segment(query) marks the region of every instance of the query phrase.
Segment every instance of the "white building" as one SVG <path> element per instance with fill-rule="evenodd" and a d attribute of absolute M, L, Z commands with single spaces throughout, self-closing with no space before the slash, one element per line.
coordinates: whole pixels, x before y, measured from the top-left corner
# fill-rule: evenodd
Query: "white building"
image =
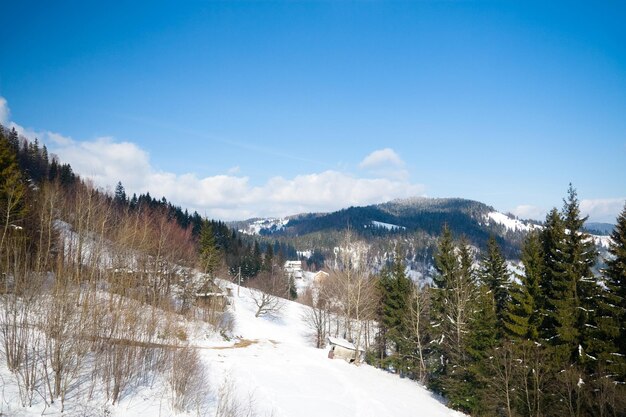
<path fill-rule="evenodd" d="M 331 359 L 342 359 L 346 361 L 351 363 L 355 361 L 357 353 L 356 348 L 354 344 L 344 339 L 332 337 L 327 337 L 329 350 L 328 357 Z"/>
<path fill-rule="evenodd" d="M 303 276 L 302 265 L 301 261 L 297 260 L 299 261 L 286 261 L 284 267 L 285 272 L 288 276 L 290 278 L 298 279 L 302 279 Z"/>

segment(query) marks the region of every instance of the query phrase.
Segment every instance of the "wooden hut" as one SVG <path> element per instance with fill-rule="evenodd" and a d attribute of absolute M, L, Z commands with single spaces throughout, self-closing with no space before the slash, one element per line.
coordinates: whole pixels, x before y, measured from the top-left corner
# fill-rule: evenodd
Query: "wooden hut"
<path fill-rule="evenodd" d="M 351 363 L 355 361 L 357 353 L 357 350 L 354 344 L 344 339 L 332 337 L 327 337 L 328 343 L 329 348 L 330 346 L 328 357 L 332 359 L 342 359 L 347 361 Z"/>
<path fill-rule="evenodd" d="M 195 295 L 197 304 L 214 311 L 224 311 L 227 304 L 229 304 L 227 294 L 216 284 L 212 281 L 209 280 L 199 289 Z"/>

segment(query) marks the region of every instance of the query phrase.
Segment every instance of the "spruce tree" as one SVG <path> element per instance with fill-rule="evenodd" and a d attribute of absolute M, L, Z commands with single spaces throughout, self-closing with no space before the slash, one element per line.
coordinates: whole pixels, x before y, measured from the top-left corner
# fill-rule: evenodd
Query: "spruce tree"
<path fill-rule="evenodd" d="M 455 253 L 455 247 L 451 231 L 446 223 L 443 228 L 441 237 L 440 237 L 436 255 L 435 256 L 435 267 L 437 272 L 433 278 L 433 281 L 437 289 L 445 289 L 447 285 L 452 279 L 453 275 L 459 270 L 458 259 Z"/>
<path fill-rule="evenodd" d="M 489 291 L 488 295 L 493 298 L 494 313 L 496 318 L 496 329 L 499 336 L 503 335 L 506 311 L 509 301 L 509 274 L 505 259 L 502 254 L 494 236 L 493 235 L 489 238 L 487 251 L 482 257 L 479 270 L 479 276 L 483 284 L 487 287 Z"/>
<path fill-rule="evenodd" d="M 609 257 L 606 261 L 606 267 L 603 271 L 605 289 L 599 298 L 598 325 L 597 335 L 593 349 L 593 354 L 598 356 L 598 360 L 605 366 L 614 373 L 616 380 L 622 384 L 626 383 L 626 205 L 617 219 L 617 224 L 611 235 L 611 241 L 609 245 Z"/>
<path fill-rule="evenodd" d="M 390 362 L 397 371 L 406 368 L 405 357 L 410 348 L 409 341 L 409 331 L 408 316 L 410 307 L 411 281 L 406 275 L 404 265 L 400 259 L 396 257 L 392 265 L 384 270 L 381 275 L 379 282 L 380 300 L 379 317 L 382 331 L 385 333 L 380 335 L 384 340 L 393 343 L 393 353 Z"/>
<path fill-rule="evenodd" d="M 120 180 L 118 182 L 115 189 L 114 196 L 114 201 L 118 204 L 123 205 L 127 203 L 127 198 L 124 187 L 123 186 Z"/>
<path fill-rule="evenodd" d="M 469 245 L 465 239 L 460 242 L 457 251 L 448 228 L 444 229 L 435 259 L 437 275 L 434 281 L 438 287 L 432 290 L 435 294 L 431 311 L 431 327 L 433 334 L 432 362 L 435 366 L 430 381 L 430 386 L 447 397 L 452 407 L 472 412 L 473 408 L 472 401 L 475 396 L 475 383 L 471 369 L 472 361 L 469 346 L 471 320 L 476 308 L 476 286 L 472 255 Z"/>
<path fill-rule="evenodd" d="M 473 414 L 479 414 L 488 413 L 487 406 L 490 402 L 485 399 L 494 396 L 492 363 L 494 351 L 499 341 L 498 323 L 495 299 L 488 285 L 481 283 L 476 290 L 476 301 L 469 320 L 469 332 L 467 338 L 467 347 L 468 357 L 464 372 L 465 393 L 471 393 L 465 400 L 463 409 Z"/>
<path fill-rule="evenodd" d="M 587 348 L 592 343 L 594 323 L 594 311 L 599 289 L 591 269 L 596 261 L 597 254 L 590 236 L 581 229 L 586 219 L 581 217 L 576 192 L 570 184 L 561 215 L 554 208 L 548 215 L 542 237 L 545 267 L 542 282 L 545 295 L 546 318 L 543 326 L 543 336 L 553 345 L 557 347 L 558 356 L 566 363 L 584 364 L 589 358 L 586 353 Z"/>
<path fill-rule="evenodd" d="M 518 275 L 519 283 L 513 283 L 511 290 L 511 300 L 506 312 L 505 323 L 506 332 L 510 337 L 534 341 L 538 340 L 541 321 L 543 316 L 542 297 L 540 284 L 543 271 L 543 257 L 540 236 L 537 231 L 531 231 L 525 239 L 522 248 L 521 260 L 524 268 L 524 273 Z"/>
<path fill-rule="evenodd" d="M 21 230 L 24 226 L 23 222 L 27 212 L 27 208 L 25 202 L 27 189 L 23 181 L 21 173 L 18 166 L 16 155 L 12 147 L 8 141 L 4 136 L 0 136 L 0 244 L 0 256 L 3 255 L 4 246 L 7 240 L 12 233 L 17 230 Z"/>
<path fill-rule="evenodd" d="M 430 313 L 430 326 L 432 330 L 433 338 L 432 348 L 430 352 L 431 376 L 429 384 L 432 389 L 447 396 L 446 375 L 450 352 L 449 344 L 447 339 L 450 335 L 450 322 L 447 316 L 449 307 L 448 302 L 452 283 L 459 274 L 460 268 L 459 262 L 456 254 L 456 250 L 450 229 L 444 225 L 434 258 L 436 272 L 433 278 L 432 299 Z"/>
<path fill-rule="evenodd" d="M 262 268 L 261 269 L 266 272 L 272 272 L 275 264 L 273 248 L 271 244 L 268 244 L 267 247 L 265 254 L 263 258 Z"/>
<path fill-rule="evenodd" d="M 263 260 L 259 242 L 256 239 L 254 242 L 253 249 L 251 254 L 251 258 L 252 276 L 256 276 L 261 269 Z"/>
<path fill-rule="evenodd" d="M 581 217 L 576 191 L 570 183 L 568 191 L 568 196 L 564 203 L 563 211 L 564 225 L 567 231 L 565 242 L 565 261 L 568 267 L 569 280 L 573 282 L 575 301 L 575 324 L 579 338 L 575 340 L 579 355 L 576 360 L 580 362 L 586 362 L 588 358 L 585 353 L 593 337 L 592 330 L 595 326 L 595 311 L 597 307 L 596 302 L 600 289 L 597 283 L 597 279 L 592 272 L 592 268 L 597 260 L 597 252 L 593 241 L 588 233 L 584 232 L 583 226 L 588 217 Z"/>
<path fill-rule="evenodd" d="M 18 155 L 20 146 L 19 145 L 19 137 L 18 133 L 15 128 L 14 126 L 9 133 L 7 138 L 10 147 L 13 152 L 13 154 L 17 156 Z"/>
<path fill-rule="evenodd" d="M 212 225 L 207 219 L 203 219 L 202 226 L 200 231 L 199 248 L 199 252 L 202 271 L 212 277 L 220 263 L 220 253 L 215 243 L 215 239 Z"/>
<path fill-rule="evenodd" d="M 543 269 L 541 279 L 541 285 L 544 296 L 544 306 L 545 314 L 541 324 L 540 336 L 544 339 L 552 343 L 556 343 L 558 322 L 557 319 L 559 312 L 557 304 L 563 299 L 564 291 L 561 281 L 564 274 L 564 265 L 562 259 L 562 254 L 564 250 L 565 228 L 561 217 L 557 209 L 553 208 L 547 215 L 544 228 L 541 234 L 543 259 Z"/>

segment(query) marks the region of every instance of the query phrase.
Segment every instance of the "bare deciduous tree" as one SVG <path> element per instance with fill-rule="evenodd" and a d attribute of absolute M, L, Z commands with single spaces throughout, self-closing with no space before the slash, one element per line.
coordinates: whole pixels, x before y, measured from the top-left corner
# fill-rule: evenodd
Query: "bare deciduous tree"
<path fill-rule="evenodd" d="M 276 277 L 275 274 L 262 273 L 250 281 L 249 286 L 249 293 L 254 302 L 257 307 L 255 317 L 267 315 L 274 316 L 279 314 L 284 305 L 284 299 L 280 297 L 286 296 L 288 290 L 283 279 Z"/>
<path fill-rule="evenodd" d="M 327 334 L 327 330 L 330 318 L 330 312 L 328 300 L 325 297 L 326 291 L 321 290 L 325 282 L 316 282 L 303 293 L 299 299 L 303 304 L 309 307 L 305 312 L 303 318 L 306 324 L 314 331 L 316 348 L 323 348 Z"/>
<path fill-rule="evenodd" d="M 425 350 L 427 346 L 428 338 L 427 340 L 428 315 L 429 301 L 430 297 L 429 292 L 429 287 L 425 286 L 421 288 L 419 283 L 413 282 L 409 307 L 409 323 L 411 331 L 410 341 L 414 346 L 417 357 L 418 369 L 417 377 L 421 383 L 425 383 L 428 375 L 425 357 Z"/>
<path fill-rule="evenodd" d="M 343 337 L 353 342 L 357 349 L 357 358 L 355 363 L 359 363 L 362 349 L 367 349 L 369 344 L 369 337 L 364 337 L 371 322 L 375 317 L 378 296 L 375 284 L 370 273 L 371 269 L 369 254 L 369 246 L 363 242 L 355 240 L 352 232 L 348 230 L 340 247 L 336 251 L 336 257 L 326 284 L 322 289 L 323 295 L 332 308 L 337 311 L 343 322 Z"/>

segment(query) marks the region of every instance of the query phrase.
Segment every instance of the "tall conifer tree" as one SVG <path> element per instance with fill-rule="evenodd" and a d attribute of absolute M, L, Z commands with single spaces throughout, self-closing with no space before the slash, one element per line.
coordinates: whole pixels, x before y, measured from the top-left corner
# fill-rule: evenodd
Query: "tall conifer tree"
<path fill-rule="evenodd" d="M 597 307 L 596 302 L 600 289 L 597 283 L 597 279 L 592 272 L 592 268 L 597 260 L 597 252 L 593 241 L 588 233 L 584 232 L 583 226 L 588 217 L 581 217 L 576 191 L 570 183 L 567 198 L 564 202 L 563 213 L 564 225 L 567 231 L 565 242 L 565 262 L 567 266 L 567 280 L 573 283 L 575 302 L 575 325 L 577 329 L 578 337 L 575 342 L 579 352 L 577 362 L 586 362 L 588 358 L 585 354 L 593 336 L 591 331 L 595 326 L 595 311 Z"/>
<path fill-rule="evenodd" d="M 411 286 L 411 282 L 405 273 L 405 269 L 404 265 L 400 259 L 396 257 L 392 265 L 384 270 L 379 281 L 379 289 L 381 297 L 379 314 L 380 318 L 381 328 L 384 329 L 384 339 L 393 344 L 393 350 L 392 361 L 395 368 L 401 370 L 404 366 L 404 357 L 408 352 L 410 345 L 408 317 L 410 305 Z"/>
<path fill-rule="evenodd" d="M 22 230 L 24 225 L 23 222 L 27 212 L 27 208 L 25 202 L 27 189 L 23 181 L 21 173 L 18 166 L 16 155 L 9 141 L 2 135 L 0 135 L 0 255 L 3 255 L 4 245 L 11 234 L 18 230 Z"/>
<path fill-rule="evenodd" d="M 432 305 L 430 311 L 430 324 L 433 335 L 433 340 L 430 363 L 432 368 L 431 373 L 430 385 L 434 390 L 447 395 L 445 381 L 450 351 L 449 347 L 450 323 L 448 317 L 448 300 L 452 283 L 459 274 L 460 267 L 452 234 L 448 226 L 444 225 L 438 244 L 434 259 L 436 273 L 433 278 L 434 286 L 432 290 Z"/>
<path fill-rule="evenodd" d="M 609 247 L 609 257 L 606 261 L 606 267 L 603 271 L 605 290 L 599 298 L 598 315 L 598 330 L 593 353 L 598 356 L 598 360 L 614 373 L 616 380 L 622 384 L 626 383 L 626 205 L 617 219 L 617 224 L 611 235 L 611 241 Z"/>
<path fill-rule="evenodd" d="M 216 245 L 213 228 L 210 222 L 206 218 L 202 222 L 202 226 L 200 231 L 199 252 L 201 263 L 202 271 L 212 276 L 218 268 L 220 261 L 220 252 Z"/>
<path fill-rule="evenodd" d="M 479 275 L 482 282 L 488 288 L 489 292 L 487 295 L 493 298 L 493 307 L 496 320 L 496 329 L 499 336 L 503 335 L 506 310 L 509 300 L 509 274 L 505 259 L 501 252 L 496 240 L 492 234 L 488 242 L 488 247 L 486 252 L 483 256 L 480 264 Z"/>
<path fill-rule="evenodd" d="M 564 293 L 562 278 L 564 274 L 564 266 L 562 260 L 562 254 L 564 250 L 565 230 L 563 221 L 557 209 L 553 208 L 547 215 L 544 228 L 541 234 L 542 246 L 542 250 L 544 258 L 543 263 L 544 267 L 541 279 L 541 285 L 544 295 L 544 306 L 545 314 L 541 326 L 540 336 L 553 344 L 556 343 L 558 322 L 557 317 L 559 313 L 559 301 L 563 299 Z"/>
<path fill-rule="evenodd" d="M 537 341 L 539 336 L 539 331 L 543 314 L 542 294 L 540 284 L 543 271 L 543 257 L 540 236 L 537 231 L 531 231 L 525 239 L 522 248 L 521 260 L 524 267 L 524 274 L 518 274 L 519 284 L 514 283 L 511 290 L 511 298 L 505 319 L 505 326 L 508 334 L 512 337 Z"/>

